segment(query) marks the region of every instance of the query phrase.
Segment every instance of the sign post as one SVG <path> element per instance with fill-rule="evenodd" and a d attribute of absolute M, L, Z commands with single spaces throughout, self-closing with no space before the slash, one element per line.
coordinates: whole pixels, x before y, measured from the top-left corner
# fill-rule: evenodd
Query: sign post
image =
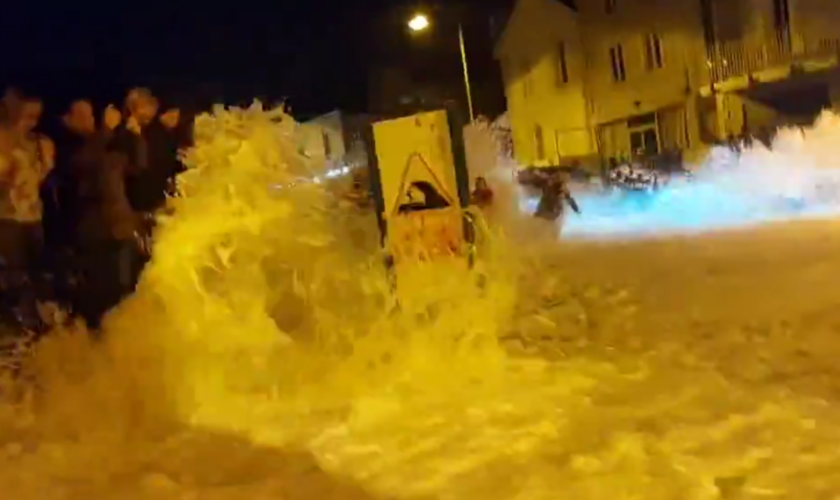
<path fill-rule="evenodd" d="M 418 113 L 414 115 L 373 123 L 368 141 L 373 147 L 369 154 L 371 180 L 382 244 L 391 263 L 396 267 L 413 262 L 454 258 L 463 259 L 471 265 L 472 245 L 474 241 L 472 223 L 464 216 L 469 203 L 469 183 L 463 139 L 463 122 L 453 108 Z"/>

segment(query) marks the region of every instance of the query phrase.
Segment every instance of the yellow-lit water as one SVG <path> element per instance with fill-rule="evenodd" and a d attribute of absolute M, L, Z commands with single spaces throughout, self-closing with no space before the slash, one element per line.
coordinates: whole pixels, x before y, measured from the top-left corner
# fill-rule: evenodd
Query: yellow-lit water
<path fill-rule="evenodd" d="M 777 248 L 762 268 L 744 271 L 755 256 L 714 253 L 733 243 L 713 240 L 702 251 L 679 242 L 641 247 L 574 246 L 558 254 L 533 252 L 493 235 L 482 255 L 479 271 L 489 277 L 483 289 L 458 263 L 417 264 L 400 275 L 398 308 L 381 265 L 372 220 L 339 207 L 321 185 L 292 183 L 307 173 L 280 115 L 254 108 L 200 117 L 174 218 L 165 220 L 156 241 L 155 256 L 136 293 L 107 318 L 105 342 L 93 346 L 81 332 L 60 331 L 38 348 L 22 381 L 8 387 L 0 419 L 0 497 L 18 500 L 336 498 L 605 499 L 830 498 L 840 490 L 840 433 L 831 385 L 808 369 L 835 353 L 832 320 L 810 320 L 813 311 L 791 298 L 772 307 L 757 295 L 716 292 L 723 305 L 708 294 L 714 278 L 742 293 L 752 278 L 784 295 L 795 245 Z M 653 264 L 620 283 L 623 269 L 647 259 Z M 697 263 L 698 269 L 667 268 L 676 255 Z M 827 285 L 818 268 L 799 277 L 813 285 Z M 814 244 L 820 263 L 840 244 Z"/>

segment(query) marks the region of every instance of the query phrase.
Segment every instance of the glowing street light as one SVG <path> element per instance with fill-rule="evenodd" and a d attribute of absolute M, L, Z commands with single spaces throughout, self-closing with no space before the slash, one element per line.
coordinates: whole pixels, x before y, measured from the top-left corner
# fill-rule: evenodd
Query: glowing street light
<path fill-rule="evenodd" d="M 417 32 L 422 31 L 428 28 L 430 24 L 428 19 L 425 15 L 421 14 L 416 14 L 408 23 L 409 28 L 413 31 Z"/>
<path fill-rule="evenodd" d="M 468 67 L 465 49 L 462 26 L 459 22 L 458 29 L 460 51 L 464 75 L 465 88 L 466 92 L 470 122 L 474 124 L 474 117 L 470 83 L 468 71 Z M 424 31 L 431 25 L 428 17 L 421 13 L 417 13 L 408 22 L 408 26 L 412 31 L 417 32 Z"/>

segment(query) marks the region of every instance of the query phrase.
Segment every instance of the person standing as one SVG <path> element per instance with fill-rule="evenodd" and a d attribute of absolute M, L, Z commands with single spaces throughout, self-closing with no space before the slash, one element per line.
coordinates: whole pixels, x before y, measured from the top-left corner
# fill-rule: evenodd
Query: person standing
<path fill-rule="evenodd" d="M 542 194 L 535 216 L 543 219 L 555 221 L 563 216 L 566 203 L 575 213 L 580 214 L 580 209 L 576 201 L 571 194 L 566 179 L 559 174 L 553 174 L 544 185 Z"/>
<path fill-rule="evenodd" d="M 126 182 L 127 193 L 132 207 L 136 212 L 145 213 L 153 211 L 156 199 L 155 194 L 151 188 L 153 181 L 153 163 L 154 157 L 150 135 L 154 135 L 151 129 L 158 112 L 159 106 L 158 99 L 146 88 L 134 88 L 128 94 L 125 101 L 126 116 L 123 124 L 117 131 L 115 139 L 115 148 L 126 156 L 128 163 Z"/>
<path fill-rule="evenodd" d="M 43 239 L 42 217 L 43 207 L 40 197 L 40 188 L 52 165 L 54 158 L 54 146 L 50 140 L 34 132 L 40 120 L 43 107 L 40 99 L 23 97 L 10 97 L 5 104 L 8 115 L 7 121 L 0 126 L 0 182 L 2 189 L 0 200 L 0 254 L 8 266 L 28 274 L 36 271 L 40 263 Z"/>
<path fill-rule="evenodd" d="M 137 221 L 141 223 L 138 230 L 143 241 L 149 241 L 154 211 L 158 208 L 160 196 L 157 192 L 157 166 L 153 163 L 158 157 L 153 148 L 159 146 L 152 141 L 156 134 L 152 131 L 159 108 L 159 100 L 147 89 L 141 87 L 130 90 L 125 100 L 126 113 L 122 125 L 116 132 L 113 142 L 113 151 L 121 153 L 126 161 L 123 169 L 125 177 L 124 184 L 128 201 Z M 133 282 L 137 282 L 144 266 L 148 259 L 147 255 L 138 254 L 131 265 Z"/>
<path fill-rule="evenodd" d="M 486 179 L 480 176 L 476 178 L 475 184 L 475 188 L 471 194 L 472 202 L 481 209 L 489 208 L 493 202 L 494 194 L 492 190 L 489 186 Z"/>
<path fill-rule="evenodd" d="M 126 193 L 125 180 L 129 162 L 125 154 L 117 148 L 112 139 L 122 117 L 116 108 L 109 106 L 104 113 L 102 127 L 98 131 L 90 129 L 88 117 L 78 121 L 70 115 L 66 121 L 68 128 L 82 140 L 81 145 L 69 162 L 78 180 L 79 220 L 77 239 L 80 268 L 83 279 L 81 292 L 78 296 L 75 308 L 83 317 L 91 330 L 98 331 L 103 315 L 133 290 L 134 281 L 130 267 L 137 250 L 136 235 L 138 227 L 137 217 L 131 207 Z"/>
<path fill-rule="evenodd" d="M 161 114 L 157 122 L 152 124 L 149 129 L 152 155 L 152 172 L 150 176 L 149 188 L 155 197 L 149 201 L 153 211 L 161 210 L 165 205 L 167 197 L 176 195 L 175 182 L 176 176 L 184 170 L 179 158 L 179 150 L 185 143 L 185 128 L 181 118 L 180 109 L 172 108 Z"/>
<path fill-rule="evenodd" d="M 40 197 L 40 187 L 51 166 L 54 149 L 49 139 L 34 133 L 42 115 L 42 102 L 38 99 L 25 96 L 18 92 L 7 92 L 3 103 L 5 120 L 0 125 L 0 255 L 6 304 L 14 314 L 16 320 L 27 330 L 39 331 L 43 327 L 37 308 L 37 303 L 45 290 L 43 251 L 42 205 Z"/>
<path fill-rule="evenodd" d="M 58 153 L 54 168 L 48 177 L 42 192 L 42 199 L 44 203 L 44 220 L 45 242 L 48 250 L 57 257 L 56 261 L 66 262 L 74 249 L 80 209 L 79 202 L 79 180 L 73 163 L 85 143 L 87 135 L 95 133 L 96 126 L 92 102 L 86 99 L 77 99 L 71 103 L 67 111 L 61 118 L 61 126 L 56 135 L 57 149 Z"/>

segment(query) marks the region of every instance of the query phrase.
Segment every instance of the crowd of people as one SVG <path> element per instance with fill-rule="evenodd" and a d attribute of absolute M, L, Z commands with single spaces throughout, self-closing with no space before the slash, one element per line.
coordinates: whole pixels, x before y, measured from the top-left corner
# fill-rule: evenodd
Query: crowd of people
<path fill-rule="evenodd" d="M 13 89 L 6 92 L 0 104 L 0 301 L 0 321 L 14 321 L 26 328 L 37 328 L 37 304 L 50 300 L 84 320 L 92 331 L 98 330 L 102 316 L 133 289 L 143 267 L 150 257 L 143 242 L 148 240 L 153 228 L 153 214 L 165 207 L 167 197 L 175 194 L 174 179 L 181 168 L 177 153 L 190 136 L 176 107 L 160 114 L 160 101 L 147 89 L 137 88 L 129 92 L 121 110 L 112 104 L 105 107 L 97 120 L 94 103 L 84 98 L 75 99 L 62 111 L 57 132 L 50 137 L 40 131 L 44 106 L 41 99 Z"/>

